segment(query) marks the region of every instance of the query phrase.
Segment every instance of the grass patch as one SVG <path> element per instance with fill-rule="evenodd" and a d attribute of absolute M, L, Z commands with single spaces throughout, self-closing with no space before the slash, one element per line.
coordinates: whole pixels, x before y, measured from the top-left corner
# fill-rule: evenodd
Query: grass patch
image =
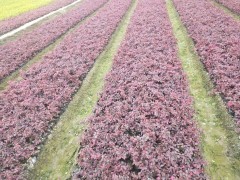
<path fill-rule="evenodd" d="M 85 120 L 91 115 L 98 100 L 104 85 L 104 80 L 106 75 L 111 69 L 114 57 L 124 37 L 129 23 L 132 15 L 137 4 L 137 0 L 133 0 L 132 4 L 115 32 L 105 50 L 101 54 L 88 74 L 78 92 L 74 95 L 73 99 L 70 103 L 65 111 L 60 118 L 59 123 L 55 127 L 52 133 L 49 137 L 41 152 L 33 169 L 30 170 L 29 179 L 66 179 L 70 177 L 77 160 L 77 155 L 80 147 L 79 142 L 79 138 L 82 134 L 86 128 L 87 124 Z"/>
<path fill-rule="evenodd" d="M 240 149 L 240 143 L 238 135 L 234 132 L 234 122 L 232 118 L 228 113 L 227 110 L 219 96 L 213 93 L 213 85 L 198 56 L 196 51 L 194 49 L 194 44 L 192 40 L 188 35 L 186 28 L 183 25 L 172 1 L 173 0 L 166 0 L 167 8 L 170 20 L 172 24 L 174 34 L 176 38 L 179 56 L 181 60 L 184 71 L 186 74 L 188 79 L 190 91 L 194 101 L 195 116 L 194 117 L 198 123 L 202 133 L 201 140 L 201 147 L 203 156 L 207 163 L 205 170 L 209 177 L 214 180 L 225 179 L 240 179 L 240 161 L 239 157 Z"/>
<path fill-rule="evenodd" d="M 35 1 L 31 0 L 3 0 L 1 1 L 0 2 L 1 11 L 0 16 L 0 20 L 3 20 L 12 17 L 16 16 L 23 13 L 37 8 L 48 4 L 54 0 L 39 0 Z"/>

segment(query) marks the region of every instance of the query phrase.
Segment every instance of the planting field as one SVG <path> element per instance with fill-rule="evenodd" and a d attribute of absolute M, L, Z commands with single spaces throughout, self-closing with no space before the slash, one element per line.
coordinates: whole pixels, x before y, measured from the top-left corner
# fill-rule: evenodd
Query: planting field
<path fill-rule="evenodd" d="M 13 31 L 12 35 L 0 41 L 0 179 L 173 179 L 240 179 L 240 30 L 240 17 L 238 8 L 240 2 L 233 0 L 185 0 L 84 0 L 80 1 L 68 0 L 53 0 L 47 5 L 35 8 L 12 18 L 0 21 L 0 34 L 4 36 L 8 31 Z M 61 13 L 56 13 L 15 34 L 15 29 L 69 4 Z M 18 7 L 20 2 L 9 1 L 12 7 Z M 25 6 L 33 7 L 35 3 L 25 2 Z"/>

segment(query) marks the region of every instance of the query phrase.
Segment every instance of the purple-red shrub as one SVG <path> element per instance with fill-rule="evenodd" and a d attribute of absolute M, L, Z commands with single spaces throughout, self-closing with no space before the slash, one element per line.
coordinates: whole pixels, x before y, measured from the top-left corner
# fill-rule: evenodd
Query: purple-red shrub
<path fill-rule="evenodd" d="M 203 161 L 199 149 L 199 134 L 193 119 L 192 101 L 189 95 L 186 79 L 176 52 L 176 42 L 173 36 L 171 25 L 167 14 L 164 0 L 139 0 L 137 7 L 134 13 L 125 38 L 114 61 L 113 68 L 108 77 L 107 75 L 105 88 L 97 104 L 94 114 L 89 120 L 89 126 L 81 141 L 81 147 L 78 162 L 79 168 L 79 172 L 75 174 L 74 178 L 87 179 L 205 179 L 203 171 Z"/>
<path fill-rule="evenodd" d="M 22 35 L 14 41 L 11 41 L 4 45 L 0 46 L 0 81 L 5 77 L 18 68 L 24 64 L 30 59 L 32 58 L 39 52 L 58 38 L 62 35 L 68 30 L 97 9 L 107 2 L 107 0 L 84 0 L 84 2 L 80 4 L 65 14 L 59 16 L 50 21 L 49 21 L 30 31 Z"/>
<path fill-rule="evenodd" d="M 240 14 L 240 1 L 238 0 L 214 0 L 217 2 L 221 4 L 234 12 L 238 14 Z"/>
<path fill-rule="evenodd" d="M 79 88 L 84 78 L 93 65 L 95 60 L 104 49 L 125 13 L 130 5 L 131 0 L 111 0 L 92 17 L 85 22 L 73 32 L 67 36 L 57 48 L 42 59 L 40 63 L 36 64 L 22 76 L 23 80 L 11 84 L 9 88 L 0 93 L 0 142 L 1 148 L 0 165 L 1 169 L 0 174 L 0 179 L 21 179 L 24 175 L 25 166 L 27 161 L 31 156 L 35 156 L 38 151 L 38 147 L 43 141 L 48 133 L 50 126 L 55 123 L 61 112 L 70 100 L 75 91 Z"/>
<path fill-rule="evenodd" d="M 240 23 L 220 9 L 207 0 L 193 0 L 195 1 L 188 0 L 184 1 L 178 0 L 174 0 L 175 5 L 179 14 L 191 37 L 195 43 L 195 46 L 201 60 L 209 74 L 215 85 L 215 91 L 221 95 L 231 113 L 235 118 L 238 126 L 238 130 L 240 133 L 240 50 Z"/>
<path fill-rule="evenodd" d="M 24 13 L 14 17 L 12 17 L 8 19 L 0 21 L 0 35 L 1 35 L 8 32 L 25 24 L 29 22 L 47 14 L 53 11 L 65 6 L 74 2 L 76 0 L 64 0 L 58 1 L 60 0 L 55 0 L 49 4 L 38 8 Z"/>

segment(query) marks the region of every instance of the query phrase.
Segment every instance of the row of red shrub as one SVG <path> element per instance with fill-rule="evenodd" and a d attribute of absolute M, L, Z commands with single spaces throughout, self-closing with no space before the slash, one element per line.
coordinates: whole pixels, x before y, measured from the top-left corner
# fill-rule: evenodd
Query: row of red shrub
<path fill-rule="evenodd" d="M 186 79 L 176 52 L 176 42 L 173 36 L 171 25 L 167 14 L 164 0 L 139 0 L 137 7 L 132 18 L 125 38 L 114 61 L 113 68 L 106 80 L 105 89 L 99 100 L 93 116 L 89 120 L 89 126 L 81 141 L 81 147 L 78 162 L 79 168 L 79 172 L 75 174 L 74 178 L 87 179 L 205 179 L 203 171 L 203 162 L 199 150 L 198 130 L 193 119 L 192 101 L 189 95 Z"/>
<path fill-rule="evenodd" d="M 221 4 L 234 12 L 238 14 L 240 14 L 240 1 L 238 0 L 217 0 L 215 1 Z"/>
<path fill-rule="evenodd" d="M 0 21 L 0 35 L 1 35 L 8 32 L 25 24 L 29 22 L 45 15 L 51 12 L 67 5 L 74 2 L 76 0 L 64 0 L 58 1 L 60 0 L 55 0 L 48 5 L 47 5 L 40 7 L 40 8 L 29 11 L 17 16 L 4 20 Z"/>
<path fill-rule="evenodd" d="M 231 113 L 235 118 L 239 128 L 237 129 L 240 133 L 240 62 L 240 23 L 220 9 L 207 0 L 193 0 L 195 1 L 188 0 L 184 1 L 178 0 L 174 0 L 176 8 L 179 13 L 182 20 L 195 44 L 196 49 L 204 66 L 209 73 L 215 85 L 216 92 L 220 94 L 225 102 Z"/>
<path fill-rule="evenodd" d="M 34 57 L 36 54 L 62 35 L 68 30 L 79 22 L 84 18 L 93 12 L 108 1 L 106 0 L 84 0 L 84 2 L 74 8 L 65 14 L 59 16 L 43 24 L 36 28 L 31 31 L 25 33 L 15 40 L 11 41 L 4 45 L 0 46 L 0 81 L 5 77 L 18 68 L 24 64 L 30 59 Z"/>
<path fill-rule="evenodd" d="M 27 161 L 30 157 L 35 156 L 39 150 L 39 146 L 44 140 L 50 130 L 50 126 L 55 123 L 58 117 L 71 98 L 74 93 L 81 84 L 84 78 L 93 65 L 95 60 L 104 49 L 125 13 L 130 5 L 131 0 L 111 0 L 102 8 L 98 12 L 95 16 L 89 19 L 74 32 L 67 36 L 57 48 L 42 59 L 40 63 L 36 64 L 26 73 L 22 76 L 23 80 L 13 83 L 4 91 L 0 95 L 0 138 L 1 156 L 0 165 L 1 169 L 0 174 L 0 179 L 14 179 L 23 177 Z M 90 4 L 85 7 L 93 6 L 97 1 L 87 2 Z"/>

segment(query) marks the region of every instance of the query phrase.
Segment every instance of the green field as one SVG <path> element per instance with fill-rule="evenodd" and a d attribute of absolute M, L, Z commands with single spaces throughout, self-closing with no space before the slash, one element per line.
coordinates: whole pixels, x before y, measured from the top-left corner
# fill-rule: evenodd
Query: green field
<path fill-rule="evenodd" d="M 39 1 L 33 0 L 1 0 L 0 3 L 0 20 L 3 20 L 21 14 L 30 10 L 32 10 L 45 5 L 48 4 L 54 0 L 37 0 Z"/>

